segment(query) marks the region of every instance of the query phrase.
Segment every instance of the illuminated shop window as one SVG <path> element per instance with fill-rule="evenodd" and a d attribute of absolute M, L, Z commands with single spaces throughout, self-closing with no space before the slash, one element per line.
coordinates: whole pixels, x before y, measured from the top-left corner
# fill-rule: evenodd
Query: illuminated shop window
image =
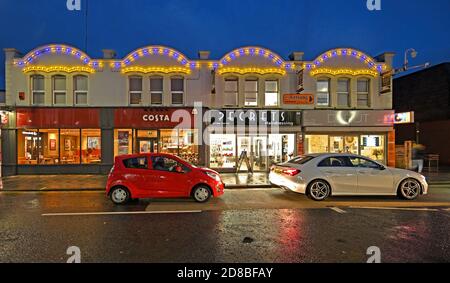
<path fill-rule="evenodd" d="M 224 90 L 225 88 L 225 95 L 224 106 L 231 107 L 237 106 L 238 104 L 238 79 L 236 78 L 227 78 L 225 81 Z"/>
<path fill-rule="evenodd" d="M 258 80 L 256 79 L 248 79 L 245 81 L 245 85 L 244 100 L 245 106 L 254 106 L 252 107 L 258 106 Z"/>
<path fill-rule="evenodd" d="M 161 77 L 151 77 L 150 80 L 150 96 L 151 104 L 154 105 L 162 105 L 163 103 L 163 78 Z"/>
<path fill-rule="evenodd" d="M 82 164 L 97 164 L 101 163 L 101 129 L 81 129 L 82 143 Z"/>
<path fill-rule="evenodd" d="M 357 84 L 357 105 L 360 107 L 369 107 L 369 102 L 370 84 L 370 80 L 365 78 L 363 79 L 358 79 Z"/>
<path fill-rule="evenodd" d="M 268 140 L 268 149 L 269 165 L 272 165 L 278 163 L 286 162 L 294 157 L 295 149 L 295 134 L 270 134 Z"/>
<path fill-rule="evenodd" d="M 121 155 L 132 154 L 133 152 L 133 130 L 131 129 L 115 129 L 114 132 L 114 155 L 115 157 Z"/>
<path fill-rule="evenodd" d="M 53 94 L 54 98 L 54 104 L 57 105 L 65 105 L 66 103 L 66 77 L 61 75 L 57 75 L 52 77 Z"/>
<path fill-rule="evenodd" d="M 41 105 L 45 104 L 45 81 L 44 76 L 40 75 L 35 75 L 31 77 L 32 91 L 32 104 L 35 105 Z"/>
<path fill-rule="evenodd" d="M 172 105 L 183 105 L 184 103 L 184 79 L 182 78 L 172 78 L 171 81 L 171 101 Z"/>
<path fill-rule="evenodd" d="M 198 138 L 198 130 L 194 129 L 195 130 L 180 130 L 179 133 L 179 157 L 193 164 L 199 164 Z"/>
<path fill-rule="evenodd" d="M 178 154 L 178 130 L 168 129 L 166 130 L 160 130 L 160 136 L 159 145 L 160 153 L 166 153 L 176 155 Z"/>
<path fill-rule="evenodd" d="M 60 129 L 60 146 L 61 164 L 80 164 L 80 129 Z"/>
<path fill-rule="evenodd" d="M 269 81 L 265 81 L 265 106 L 270 107 L 278 106 L 279 104 L 279 98 L 278 100 L 279 94 L 279 85 L 277 80 L 271 80 Z"/>
<path fill-rule="evenodd" d="M 18 159 L 18 164 L 35 165 L 39 164 L 39 160 L 42 155 L 42 139 L 39 134 L 38 130 L 28 129 L 26 130 L 18 130 L 18 137 L 17 141 L 18 141 L 17 147 Z"/>
<path fill-rule="evenodd" d="M 379 162 L 384 163 L 385 161 L 385 136 L 383 135 L 364 135 L 362 136 L 361 137 L 361 155 L 370 158 Z"/>
<path fill-rule="evenodd" d="M 210 134 L 210 168 L 236 168 L 236 135 L 232 134 Z"/>
<path fill-rule="evenodd" d="M 316 88 L 317 104 L 319 106 L 330 106 L 330 80 L 328 79 L 321 79 L 317 81 L 317 90 Z"/>
<path fill-rule="evenodd" d="M 348 79 L 338 79 L 338 87 L 337 92 L 338 106 L 343 107 L 349 107 L 350 105 L 350 80 Z"/>
<path fill-rule="evenodd" d="M 318 153 L 328 153 L 329 151 L 329 136 L 327 135 L 306 135 L 305 138 L 305 153 L 309 154 Z"/>
<path fill-rule="evenodd" d="M 88 97 L 88 76 L 78 75 L 74 77 L 74 99 L 75 105 L 87 105 L 88 103 L 87 97 Z"/>
<path fill-rule="evenodd" d="M 133 77 L 129 77 L 129 91 L 130 101 L 130 105 L 140 105 L 142 101 L 142 92 L 143 88 L 142 81 L 142 77 L 134 76 Z"/>

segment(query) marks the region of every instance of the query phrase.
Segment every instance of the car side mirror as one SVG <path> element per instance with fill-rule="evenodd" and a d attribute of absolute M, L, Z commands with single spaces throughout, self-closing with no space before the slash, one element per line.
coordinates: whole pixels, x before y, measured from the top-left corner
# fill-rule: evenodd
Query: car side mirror
<path fill-rule="evenodd" d="M 386 170 L 386 167 L 381 165 L 379 167 L 380 172 L 381 171 Z"/>

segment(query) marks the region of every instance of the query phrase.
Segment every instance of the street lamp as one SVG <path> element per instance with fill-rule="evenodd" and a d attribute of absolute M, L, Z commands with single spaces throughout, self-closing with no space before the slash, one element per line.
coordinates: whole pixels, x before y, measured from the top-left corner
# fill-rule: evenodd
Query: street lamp
<path fill-rule="evenodd" d="M 402 67 L 400 68 L 394 69 L 394 71 L 393 75 L 395 75 L 408 71 L 419 68 L 427 68 L 431 65 L 428 62 L 424 64 L 412 66 L 409 66 L 409 64 L 408 55 L 409 55 L 414 59 L 417 57 L 418 53 L 414 48 L 410 48 L 406 50 L 404 54 L 404 63 Z"/>

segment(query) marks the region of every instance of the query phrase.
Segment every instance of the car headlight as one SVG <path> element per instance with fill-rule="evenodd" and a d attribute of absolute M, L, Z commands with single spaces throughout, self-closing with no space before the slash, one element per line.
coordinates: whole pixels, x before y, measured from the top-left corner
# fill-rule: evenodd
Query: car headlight
<path fill-rule="evenodd" d="M 221 180 L 220 176 L 218 174 L 210 172 L 205 171 L 204 173 L 207 175 L 211 178 L 218 182 L 222 181 Z"/>

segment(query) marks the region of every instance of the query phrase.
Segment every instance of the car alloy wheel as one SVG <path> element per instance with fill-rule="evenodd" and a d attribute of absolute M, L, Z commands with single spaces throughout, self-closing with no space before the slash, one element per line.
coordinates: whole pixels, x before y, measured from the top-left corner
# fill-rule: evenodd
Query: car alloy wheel
<path fill-rule="evenodd" d="M 123 204 L 127 202 L 130 198 L 130 194 L 129 194 L 128 190 L 122 187 L 118 187 L 114 189 L 113 190 L 111 193 L 111 200 L 116 204 Z"/>
<path fill-rule="evenodd" d="M 211 192 L 210 191 L 207 187 L 203 186 L 196 187 L 193 193 L 194 200 L 201 203 L 208 201 L 211 196 Z"/>
<path fill-rule="evenodd" d="M 314 181 L 310 186 L 309 195 L 313 200 L 320 201 L 324 200 L 329 196 L 330 192 L 330 187 L 326 182 L 319 180 L 318 181 Z"/>
<path fill-rule="evenodd" d="M 421 186 L 419 182 L 417 180 L 413 179 L 408 179 L 404 181 L 403 181 L 400 187 L 400 192 L 402 197 L 408 200 L 412 200 L 416 199 L 419 195 L 420 194 Z"/>

